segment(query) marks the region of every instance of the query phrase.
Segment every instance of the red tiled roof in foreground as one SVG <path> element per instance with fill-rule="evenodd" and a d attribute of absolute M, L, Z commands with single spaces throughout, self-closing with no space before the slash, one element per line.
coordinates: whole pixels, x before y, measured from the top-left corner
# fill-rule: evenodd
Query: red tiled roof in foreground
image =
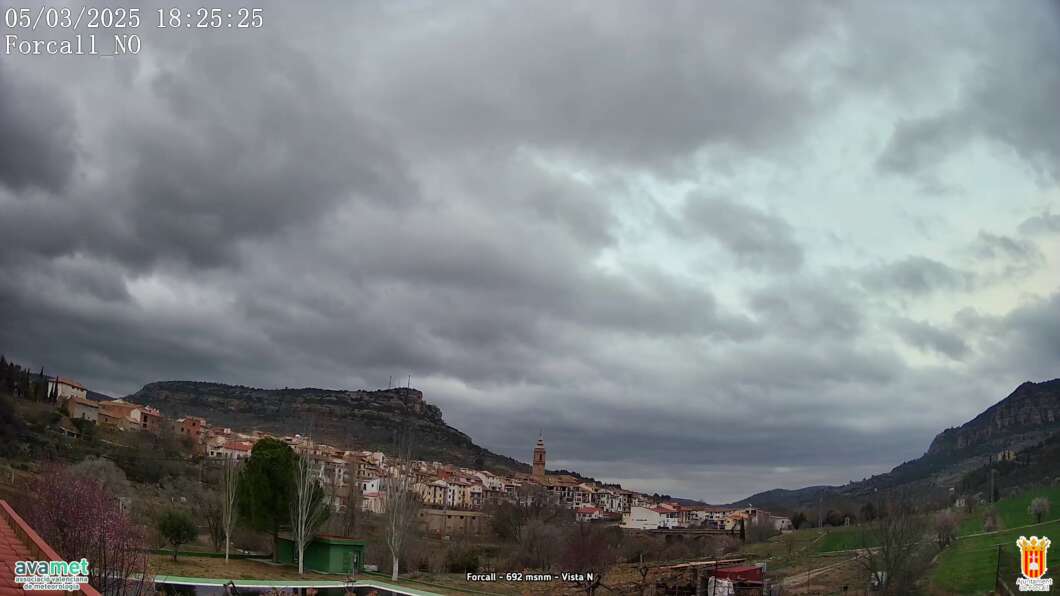
<path fill-rule="evenodd" d="M 6 501 L 0 500 L 0 596 L 24 596 L 28 594 L 38 596 L 58 596 L 68 594 L 62 591 L 24 591 L 20 585 L 14 582 L 14 567 L 17 560 L 62 560 L 60 556 L 10 507 Z M 84 596 L 100 596 L 99 592 L 86 584 L 78 592 Z"/>

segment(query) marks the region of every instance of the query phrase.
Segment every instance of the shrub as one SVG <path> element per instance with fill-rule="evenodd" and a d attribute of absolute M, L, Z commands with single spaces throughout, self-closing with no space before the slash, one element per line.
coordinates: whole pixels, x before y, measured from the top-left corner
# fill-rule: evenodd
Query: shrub
<path fill-rule="evenodd" d="M 474 573 L 478 571 L 480 564 L 478 551 L 475 548 L 468 545 L 458 545 L 449 549 L 447 556 L 446 567 L 450 573 Z"/>
<path fill-rule="evenodd" d="M 175 510 L 167 510 L 159 518 L 157 524 L 159 535 L 169 544 L 173 547 L 173 558 L 176 562 L 180 545 L 192 542 L 198 535 L 198 529 L 189 515 L 183 511 Z"/>

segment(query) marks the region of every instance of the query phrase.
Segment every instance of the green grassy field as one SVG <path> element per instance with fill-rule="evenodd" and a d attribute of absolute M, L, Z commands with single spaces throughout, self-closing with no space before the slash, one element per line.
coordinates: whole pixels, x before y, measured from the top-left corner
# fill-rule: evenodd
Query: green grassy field
<path fill-rule="evenodd" d="M 818 529 L 804 529 L 773 537 L 765 542 L 744 544 L 740 551 L 742 555 L 751 557 L 787 559 L 810 552 L 816 552 L 814 541 L 821 535 Z"/>
<path fill-rule="evenodd" d="M 1035 523 L 1034 519 L 1026 510 L 1033 499 L 1040 496 L 1048 497 L 1052 505 L 1052 510 L 1045 516 L 1045 520 L 1056 519 L 1060 518 L 1060 487 L 1044 487 L 1046 488 L 1031 489 L 1016 497 L 1004 499 L 995 504 L 1001 519 L 1002 525 L 1001 529 L 1018 527 Z M 983 532 L 983 519 L 986 508 L 980 507 L 976 512 L 962 522 L 959 529 L 959 536 Z"/>
<path fill-rule="evenodd" d="M 1011 550 L 1019 536 L 1032 534 L 1040 536 L 1060 537 L 1060 519 L 1029 528 L 1006 530 L 997 533 L 963 538 L 940 554 L 937 565 L 932 575 L 932 585 L 938 589 L 957 594 L 982 594 L 992 591 L 997 565 L 997 545 L 1001 544 Z"/>
<path fill-rule="evenodd" d="M 847 527 L 829 529 L 825 537 L 817 543 L 816 552 L 821 553 L 850 550 L 870 546 L 875 546 L 875 538 L 869 527 L 851 526 Z"/>
<path fill-rule="evenodd" d="M 1000 544 L 1011 550 L 1018 536 L 1031 533 L 1049 536 L 1060 536 L 1060 491 L 1060 487 L 1045 487 L 1029 490 L 1018 496 L 1004 499 L 995 504 L 1002 526 L 1002 531 L 984 536 L 969 536 L 983 532 L 983 507 L 963 521 L 959 529 L 960 540 L 941 554 L 932 577 L 933 586 L 955 593 L 985 593 L 992 590 L 997 561 L 997 545 Z M 1027 511 L 1030 502 L 1038 496 L 1046 496 L 1055 506 L 1046 517 L 1050 522 L 1031 528 L 1022 528 L 1034 523 L 1034 518 Z"/>

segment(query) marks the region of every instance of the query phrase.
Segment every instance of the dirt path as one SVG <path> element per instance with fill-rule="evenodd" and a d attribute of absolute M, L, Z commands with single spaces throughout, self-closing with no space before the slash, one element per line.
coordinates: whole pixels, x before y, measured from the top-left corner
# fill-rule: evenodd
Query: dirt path
<path fill-rule="evenodd" d="M 809 583 L 813 579 L 850 564 L 860 558 L 856 556 L 827 565 L 794 574 L 781 580 L 780 583 L 785 589 L 793 590 Z"/>

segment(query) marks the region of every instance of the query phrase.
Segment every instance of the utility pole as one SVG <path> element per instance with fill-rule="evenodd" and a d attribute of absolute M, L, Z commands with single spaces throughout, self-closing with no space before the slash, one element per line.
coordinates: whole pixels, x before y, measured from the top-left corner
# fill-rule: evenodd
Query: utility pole
<path fill-rule="evenodd" d="M 998 543 L 997 548 L 997 553 L 996 557 L 997 559 L 995 571 L 995 588 L 996 588 L 1000 578 L 1000 571 L 1002 551 L 1002 545 Z"/>

